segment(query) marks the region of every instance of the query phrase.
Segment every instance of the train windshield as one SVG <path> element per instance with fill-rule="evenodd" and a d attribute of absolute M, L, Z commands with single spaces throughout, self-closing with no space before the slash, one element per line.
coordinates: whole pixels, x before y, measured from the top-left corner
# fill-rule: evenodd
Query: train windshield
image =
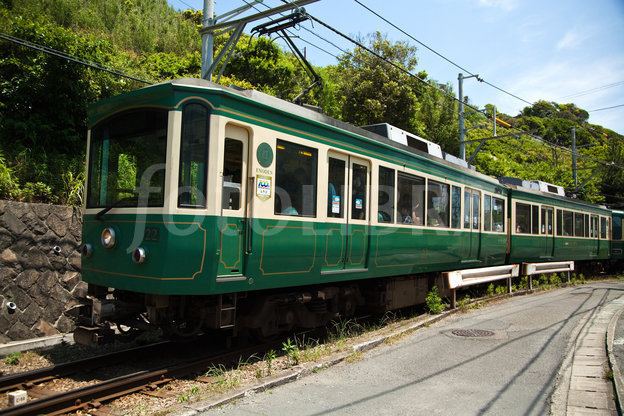
<path fill-rule="evenodd" d="M 90 145 L 87 208 L 111 207 L 162 207 L 164 203 L 165 173 L 165 166 L 167 142 L 167 110 L 146 109 L 126 112 L 102 122 L 92 129 Z"/>

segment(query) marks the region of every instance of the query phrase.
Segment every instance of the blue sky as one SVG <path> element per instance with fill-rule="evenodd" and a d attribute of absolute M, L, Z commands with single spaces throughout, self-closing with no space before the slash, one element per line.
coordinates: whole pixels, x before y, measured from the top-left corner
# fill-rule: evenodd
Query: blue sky
<path fill-rule="evenodd" d="M 589 110 L 624 104 L 624 0 L 558 0 L 434 0 L 426 1 L 390 0 L 360 0 L 365 4 L 421 41 L 486 80 L 531 102 L 541 99 L 563 102 L 573 102 L 582 108 Z M 387 34 L 391 40 L 411 40 L 351 0 L 321 0 L 305 8 L 312 14 L 349 35 L 364 35 L 377 30 Z M 488 103 L 495 104 L 501 111 L 515 116 L 526 104 L 471 78 L 464 82 L 464 90 L 472 102 L 482 107 Z M 441 82 L 451 82 L 456 91 L 459 70 L 421 46 L 417 45 L 418 49 L 419 68 L 427 71 L 430 77 Z M 609 110 L 590 112 L 590 122 L 603 125 L 624 135 L 624 106 Z M 345 49 L 351 49 L 352 45 L 326 29 L 306 22 L 305 26 Z M 307 45 L 307 56 L 314 65 L 334 64 L 336 58 Z M 202 8 L 203 0 L 168 0 L 176 9 Z M 215 11 L 219 14 L 244 4 L 242 0 L 217 0 Z M 338 50 L 307 32 L 298 30 L 301 37 L 337 55 Z M 278 0 L 263 0 L 269 7 L 281 4 Z M 299 40 L 301 48 L 306 45 Z"/>

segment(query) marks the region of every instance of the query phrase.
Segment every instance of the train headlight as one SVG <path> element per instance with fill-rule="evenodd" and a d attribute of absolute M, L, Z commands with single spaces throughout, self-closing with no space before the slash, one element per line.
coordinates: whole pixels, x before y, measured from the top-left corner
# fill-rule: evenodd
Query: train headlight
<path fill-rule="evenodd" d="M 81 252 L 84 257 L 90 257 L 93 253 L 93 247 L 92 245 L 88 243 L 84 243 L 81 248 Z"/>
<path fill-rule="evenodd" d="M 116 237 L 115 232 L 112 228 L 108 227 L 103 230 L 101 234 L 101 242 L 104 247 L 109 249 L 115 246 L 116 242 Z"/>
<path fill-rule="evenodd" d="M 138 247 L 133 251 L 132 256 L 133 261 L 138 264 L 144 263 L 146 259 L 146 251 L 143 247 Z"/>

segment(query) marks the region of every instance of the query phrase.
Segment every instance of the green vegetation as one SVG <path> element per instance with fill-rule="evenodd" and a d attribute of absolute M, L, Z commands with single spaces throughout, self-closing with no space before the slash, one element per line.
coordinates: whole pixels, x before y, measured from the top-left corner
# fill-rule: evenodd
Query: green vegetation
<path fill-rule="evenodd" d="M 437 286 L 433 286 L 426 296 L 426 307 L 430 314 L 439 314 L 443 312 L 446 306 L 443 302 L 441 296 L 440 298 L 439 292 Z"/>
<path fill-rule="evenodd" d="M 292 365 L 298 365 L 300 358 L 300 352 L 299 347 L 296 342 L 291 341 L 288 337 L 287 341 L 282 343 L 282 351 L 285 353 Z"/>
<path fill-rule="evenodd" d="M 142 83 L 68 61 L 2 40 L 0 49 L 0 198 L 79 205 L 83 198 L 87 107 L 95 101 L 141 87 Z M 200 70 L 200 39 L 201 11 L 174 11 L 164 0 L 1 0 L 0 5 L 0 25 L 7 34 L 68 53 L 154 83 L 182 77 L 198 77 Z M 440 144 L 445 151 L 456 154 L 458 147 L 457 108 L 451 84 L 430 88 L 427 84 L 439 86 L 418 63 L 417 48 L 406 42 L 393 42 L 378 31 L 360 39 L 372 49 L 421 78 L 421 82 L 398 69 L 386 66 L 358 47 L 341 56 L 336 64 L 316 69 L 322 80 L 323 88 L 314 88 L 305 94 L 304 102 L 322 107 L 328 115 L 357 125 L 388 122 Z M 588 123 L 588 112 L 572 104 L 540 101 L 513 116 L 499 113 L 499 117 L 512 125 L 535 133 L 554 143 L 570 147 L 570 129 L 575 126 L 580 153 L 579 183 L 586 183 L 578 195 L 592 202 L 618 202 L 624 198 L 624 169 L 594 162 L 590 159 L 606 160 L 624 166 L 624 137 L 610 130 Z M 290 101 L 298 95 L 312 82 L 294 56 L 267 39 L 243 35 L 219 83 L 257 89 Z M 527 136 L 486 141 L 473 163 L 480 171 L 493 176 L 510 176 L 543 180 L 570 188 L 572 184 L 570 152 L 556 150 Z M 467 139 L 472 140 L 491 136 L 491 122 L 483 114 L 466 110 Z M 225 44 L 226 36 L 215 39 L 216 53 Z M 512 133 L 510 129 L 499 127 L 498 135 Z M 469 156 L 478 142 L 471 142 L 466 152 Z M 131 172 L 121 180 L 133 181 Z"/>
<path fill-rule="evenodd" d="M 18 365 L 22 356 L 21 352 L 13 352 L 5 357 L 4 362 L 8 365 Z"/>
<path fill-rule="evenodd" d="M 266 362 L 267 370 L 267 374 L 271 376 L 273 368 L 273 363 L 277 357 L 277 354 L 275 350 L 271 349 L 266 353 L 264 357 L 264 361 Z"/>

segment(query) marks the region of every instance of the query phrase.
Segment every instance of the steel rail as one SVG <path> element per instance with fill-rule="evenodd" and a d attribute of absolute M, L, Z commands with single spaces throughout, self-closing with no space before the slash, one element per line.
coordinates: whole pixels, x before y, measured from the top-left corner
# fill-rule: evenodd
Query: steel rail
<path fill-rule="evenodd" d="M 127 360 L 131 358 L 140 356 L 147 353 L 149 354 L 170 348 L 174 343 L 170 341 L 163 341 L 157 343 L 146 345 L 86 358 L 71 362 L 58 364 L 43 368 L 7 375 L 0 378 L 0 393 L 6 392 L 18 389 L 28 389 L 36 384 L 79 372 L 85 372 Z"/>
<path fill-rule="evenodd" d="M 13 416 L 37 414 L 59 415 L 80 410 L 91 409 L 100 407 L 102 403 L 120 397 L 150 388 L 153 389 L 176 378 L 204 370 L 211 365 L 229 363 L 243 356 L 250 357 L 256 353 L 266 351 L 279 345 L 279 341 L 272 343 L 219 354 L 206 356 L 181 363 L 149 370 L 144 370 L 112 379 L 93 385 L 83 387 L 33 400 L 21 405 L 0 410 L 0 415 Z"/>

